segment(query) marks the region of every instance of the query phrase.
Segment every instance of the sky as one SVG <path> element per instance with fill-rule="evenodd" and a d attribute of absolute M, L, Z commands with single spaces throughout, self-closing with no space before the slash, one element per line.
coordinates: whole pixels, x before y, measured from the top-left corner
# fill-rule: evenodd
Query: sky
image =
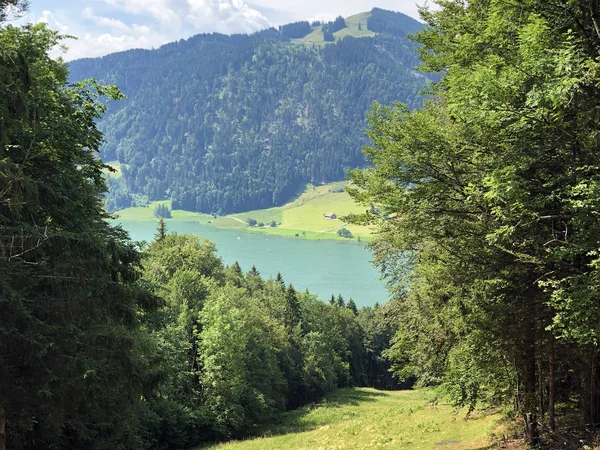
<path fill-rule="evenodd" d="M 163 44 L 201 33 L 217 32 L 229 34 L 234 33 L 249 33 L 270 27 L 301 20 L 331 20 L 340 15 L 346 17 L 378 7 L 401 12 L 418 19 L 417 3 L 422 4 L 425 0 L 206 0 L 30 0 L 29 14 L 21 20 L 31 22 L 45 22 L 52 28 L 65 34 L 77 37 L 64 42 L 68 48 L 65 52 L 56 48 L 56 56 L 61 55 L 67 60 L 100 56 L 110 53 L 135 48 L 157 48 Z"/>

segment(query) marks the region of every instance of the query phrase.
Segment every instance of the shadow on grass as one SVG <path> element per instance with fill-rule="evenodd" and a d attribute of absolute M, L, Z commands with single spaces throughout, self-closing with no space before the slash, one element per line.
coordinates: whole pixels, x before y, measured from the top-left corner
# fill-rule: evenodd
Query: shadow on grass
<path fill-rule="evenodd" d="M 319 427 L 324 426 L 343 420 L 343 416 L 334 410 L 347 406 L 358 406 L 367 402 L 374 402 L 378 398 L 388 396 L 385 392 L 380 392 L 372 390 L 344 389 L 340 389 L 327 396 L 319 402 L 310 404 L 295 410 L 283 414 L 280 419 L 257 429 L 255 435 L 265 437 L 291 433 L 297 433 L 312 430 Z M 310 414 L 315 410 L 317 414 Z"/>
<path fill-rule="evenodd" d="M 335 391 L 316 403 L 312 403 L 280 415 L 277 419 L 270 423 L 258 426 L 253 430 L 242 440 L 249 440 L 257 438 L 264 438 L 310 431 L 325 426 L 344 420 L 347 415 L 352 413 L 347 411 L 343 412 L 339 409 L 346 406 L 358 406 L 367 402 L 374 402 L 379 398 L 390 395 L 381 391 L 348 388 Z M 197 448 L 196 450 L 212 448 L 217 443 L 211 443 Z"/>

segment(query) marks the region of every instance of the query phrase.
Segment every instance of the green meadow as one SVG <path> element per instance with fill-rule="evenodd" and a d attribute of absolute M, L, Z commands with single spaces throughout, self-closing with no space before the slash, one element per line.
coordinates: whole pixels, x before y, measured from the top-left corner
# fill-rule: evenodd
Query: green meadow
<path fill-rule="evenodd" d="M 363 13 L 354 15 L 347 18 L 345 20 L 347 26 L 333 34 L 336 41 L 348 36 L 359 38 L 360 37 L 371 37 L 377 34 L 367 29 L 367 20 L 371 12 L 365 12 Z M 303 38 L 293 39 L 291 41 L 296 44 L 303 45 L 322 45 L 326 44 L 323 38 L 323 34 L 320 26 L 316 27 L 313 27 L 313 31 Z"/>
<path fill-rule="evenodd" d="M 437 449 L 450 450 L 489 449 L 491 444 L 493 433 L 501 421 L 502 415 L 496 411 L 476 411 L 466 418 L 466 410 L 457 410 L 439 400 L 431 390 L 381 391 L 365 388 L 353 388 L 335 391 L 318 404 L 308 406 L 285 414 L 279 423 L 260 429 L 255 438 L 227 443 L 207 445 L 196 449 L 250 450 L 279 449 L 399 449 L 414 450 Z"/>
<path fill-rule="evenodd" d="M 325 213 L 332 212 L 336 214 L 338 218 L 351 214 L 364 213 L 364 207 L 358 206 L 344 189 L 346 182 L 338 182 L 320 186 L 308 185 L 303 192 L 293 201 L 283 206 L 266 209 L 215 217 L 210 215 L 180 210 L 171 210 L 172 218 L 167 221 L 191 221 L 220 228 L 234 228 L 251 232 L 306 239 L 326 239 L 371 241 L 371 230 L 367 227 L 348 224 L 342 219 L 333 220 L 324 218 Z M 151 203 L 143 207 L 133 207 L 116 212 L 117 216 L 124 220 L 155 221 L 154 210 L 158 204 L 164 204 L 171 208 L 170 199 Z M 339 236 L 336 231 L 342 228 L 347 228 L 352 234 L 353 238 L 346 238 Z M 249 227 L 248 218 L 264 224 L 262 227 Z M 277 223 L 276 227 L 269 226 L 272 221 Z"/>

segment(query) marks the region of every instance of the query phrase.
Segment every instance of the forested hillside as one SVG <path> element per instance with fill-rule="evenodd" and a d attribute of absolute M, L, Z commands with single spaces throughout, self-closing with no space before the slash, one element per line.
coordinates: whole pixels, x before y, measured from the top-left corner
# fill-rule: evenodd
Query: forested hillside
<path fill-rule="evenodd" d="M 376 9 L 372 13 L 312 26 L 302 22 L 247 35 L 204 34 L 166 45 L 157 50 L 133 50 L 94 59 L 79 60 L 70 64 L 71 80 L 95 77 L 99 82 L 116 84 L 128 98 L 110 105 L 108 114 L 98 122 L 106 141 L 101 150 L 104 160 L 122 162 L 123 179 L 109 181 L 111 190 L 106 206 L 113 210 L 129 206 L 134 202 L 173 198 L 173 208 L 212 213 L 227 213 L 268 207 L 286 202 L 307 182 L 316 184 L 344 178 L 345 170 L 365 165 L 362 147 L 367 142 L 365 114 L 374 100 L 384 103 L 402 101 L 413 107 L 422 104 L 418 93 L 428 79 L 412 69 L 418 64 L 415 46 L 405 35 L 419 29 L 421 24 L 407 16 Z M 338 41 L 324 45 L 296 45 L 289 40 L 310 33 L 332 33 Z M 352 38 L 359 34 L 369 26 L 379 33 L 370 37 Z"/>
<path fill-rule="evenodd" d="M 122 229 L 109 225 L 102 201 L 106 186 L 103 170 L 107 168 L 97 156 L 102 137 L 95 124 L 105 109 L 101 100 L 119 99 L 117 88 L 90 83 L 68 86 L 66 64 L 47 55 L 61 38 L 42 23 L 16 27 L 5 24 L 6 14 L 26 9 L 26 2 L 0 0 L 0 271 L 0 449 L 185 450 L 204 441 L 246 435 L 287 410 L 318 399 L 340 386 L 366 385 L 383 388 L 399 386 L 380 354 L 393 336 L 396 303 L 358 310 L 353 300 L 339 296 L 326 304 L 308 292 L 298 292 L 280 276 L 265 280 L 254 267 L 245 273 L 237 263 L 225 267 L 213 243 L 195 236 L 169 233 L 162 220 L 151 243 L 132 243 Z"/>

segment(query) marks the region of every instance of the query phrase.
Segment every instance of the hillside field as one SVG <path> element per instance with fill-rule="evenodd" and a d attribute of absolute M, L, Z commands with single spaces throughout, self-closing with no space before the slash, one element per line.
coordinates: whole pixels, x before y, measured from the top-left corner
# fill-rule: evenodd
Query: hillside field
<path fill-rule="evenodd" d="M 203 446 L 196 449 L 248 450 L 285 449 L 394 449 L 419 450 L 434 449 L 451 450 L 490 449 L 493 432 L 503 418 L 497 411 L 476 411 L 466 420 L 466 410 L 458 410 L 438 400 L 433 392 L 426 390 L 398 391 L 380 391 L 366 388 L 341 389 L 329 395 L 320 403 L 287 413 L 279 424 L 261 429 L 256 438 L 228 443 Z"/>
<path fill-rule="evenodd" d="M 321 239 L 354 240 L 369 241 L 371 237 L 371 230 L 367 227 L 348 224 L 341 219 L 333 220 L 323 218 L 326 212 L 333 212 L 339 217 L 354 213 L 355 214 L 364 212 L 364 208 L 356 204 L 353 200 L 343 189 L 345 182 L 339 182 L 318 186 L 308 185 L 302 194 L 298 198 L 284 206 L 214 217 L 210 215 L 180 210 L 172 210 L 172 219 L 167 219 L 167 223 L 174 221 L 192 221 L 221 228 L 234 228 L 248 231 L 289 237 L 309 239 Z M 134 207 L 115 212 L 118 217 L 127 220 L 154 221 L 154 208 L 159 204 L 165 204 L 171 208 L 171 202 L 167 200 L 150 203 L 144 207 Z M 342 227 L 347 228 L 352 234 L 353 238 L 345 238 L 338 235 L 337 230 Z M 250 227 L 247 223 L 249 218 L 264 223 L 264 227 Z M 277 223 L 277 227 L 268 226 L 273 220 Z"/>
<path fill-rule="evenodd" d="M 343 38 L 349 36 L 357 38 L 364 37 L 372 37 L 377 34 L 367 29 L 367 20 L 371 13 L 369 12 L 365 12 L 345 18 L 346 27 L 332 34 L 337 42 L 338 41 Z M 295 44 L 302 45 L 324 45 L 328 43 L 324 41 L 323 34 L 321 25 L 313 28 L 313 31 L 303 38 L 294 39 L 290 40 Z M 359 23 L 361 28 L 359 31 Z"/>

